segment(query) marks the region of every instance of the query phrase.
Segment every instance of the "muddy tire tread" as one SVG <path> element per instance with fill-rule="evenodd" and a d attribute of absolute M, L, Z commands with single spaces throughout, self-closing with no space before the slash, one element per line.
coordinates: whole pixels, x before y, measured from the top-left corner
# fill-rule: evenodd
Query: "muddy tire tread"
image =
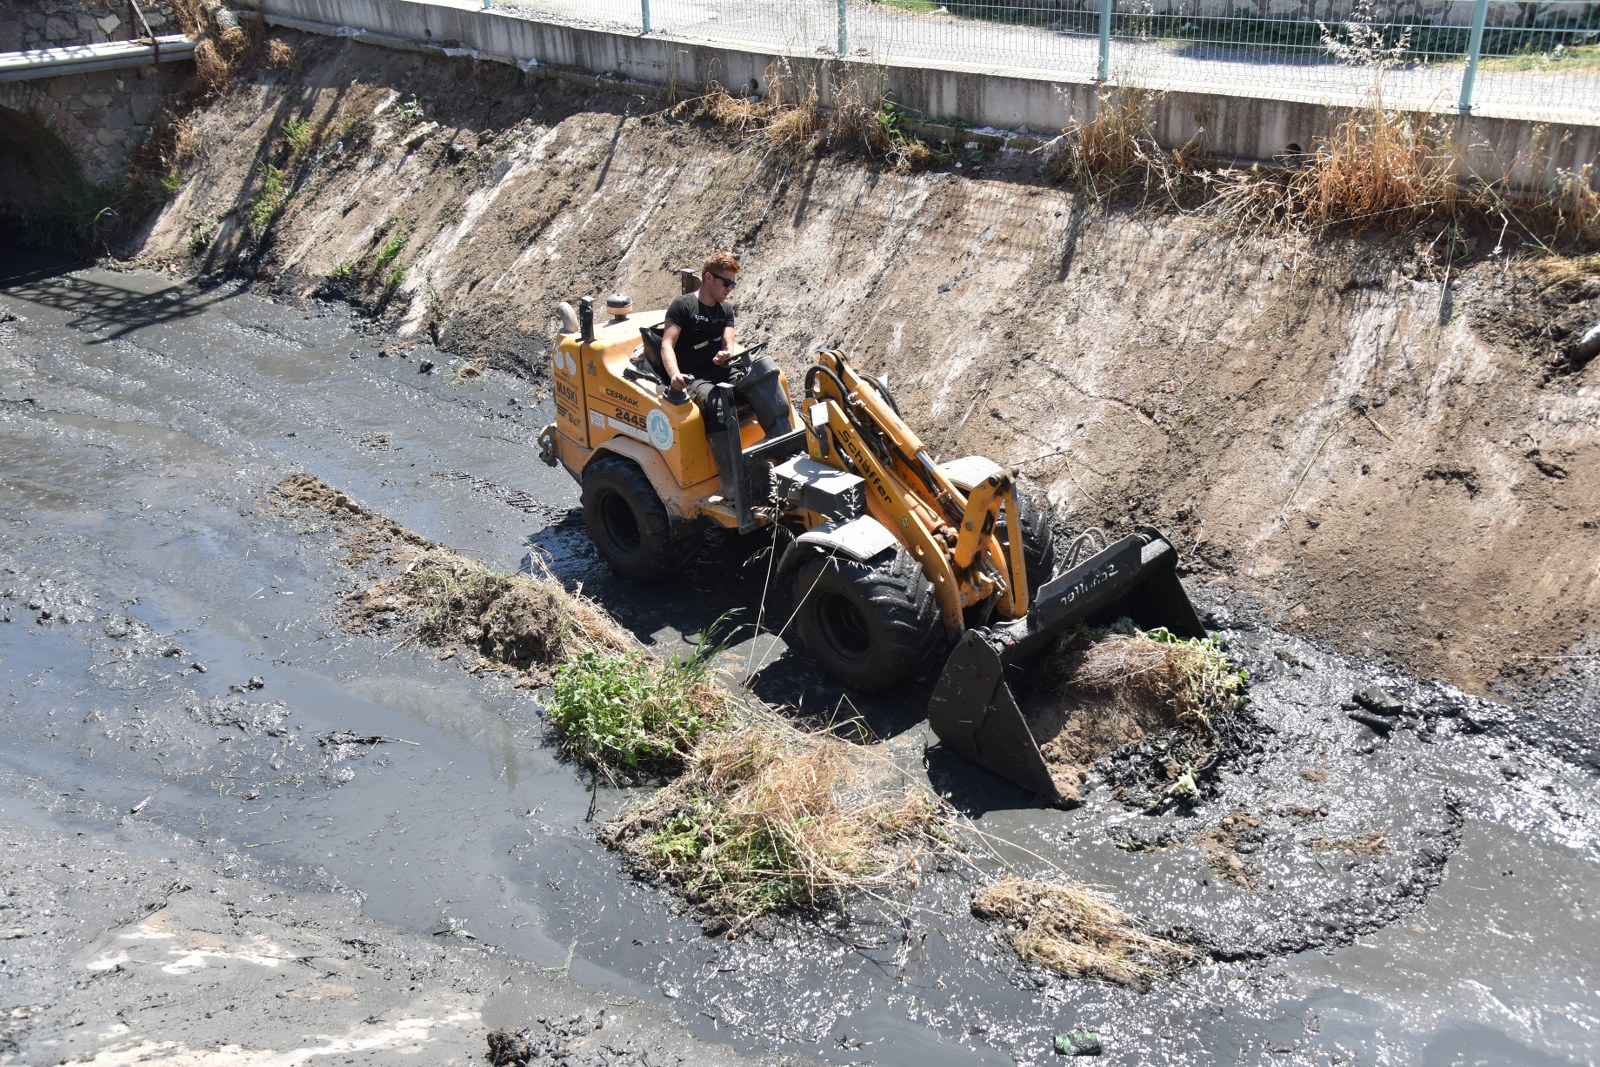
<path fill-rule="evenodd" d="M 673 521 L 648 478 L 638 464 L 617 455 L 605 455 L 592 460 L 583 471 L 581 498 L 583 514 L 593 545 L 615 574 L 635 581 L 656 583 L 681 571 L 698 538 L 699 528 L 693 524 Z M 638 530 L 638 545 L 633 545 L 607 522 L 607 512 L 621 506 L 631 513 Z"/>
<path fill-rule="evenodd" d="M 907 683 L 929 664 L 944 639 L 933 588 L 909 554 L 898 548 L 866 564 L 843 556 L 820 556 L 798 567 L 793 588 L 798 636 L 825 672 L 842 683 L 865 692 L 879 692 Z M 866 622 L 868 646 L 860 658 L 846 663 L 836 655 L 826 634 L 828 598 L 842 598 L 854 605 Z"/>

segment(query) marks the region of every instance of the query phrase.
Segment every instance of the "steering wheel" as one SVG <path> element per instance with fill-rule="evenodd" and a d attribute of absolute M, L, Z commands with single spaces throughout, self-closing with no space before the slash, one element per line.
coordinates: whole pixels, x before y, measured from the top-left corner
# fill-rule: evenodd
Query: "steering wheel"
<path fill-rule="evenodd" d="M 769 342 L 761 341 L 744 349 L 736 355 L 732 356 L 726 365 L 729 369 L 734 381 L 741 380 L 752 368 L 754 355 Z"/>

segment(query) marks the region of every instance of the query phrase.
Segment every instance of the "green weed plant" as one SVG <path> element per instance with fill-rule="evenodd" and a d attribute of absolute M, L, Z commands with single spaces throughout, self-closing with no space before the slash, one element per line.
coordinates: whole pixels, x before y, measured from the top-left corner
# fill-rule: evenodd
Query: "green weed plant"
<path fill-rule="evenodd" d="M 557 671 L 546 712 L 562 753 L 606 776 L 674 775 L 682 770 L 685 758 L 705 732 L 719 727 L 725 700 L 712 684 L 710 664 L 702 657 L 659 659 L 642 653 L 583 650 Z"/>

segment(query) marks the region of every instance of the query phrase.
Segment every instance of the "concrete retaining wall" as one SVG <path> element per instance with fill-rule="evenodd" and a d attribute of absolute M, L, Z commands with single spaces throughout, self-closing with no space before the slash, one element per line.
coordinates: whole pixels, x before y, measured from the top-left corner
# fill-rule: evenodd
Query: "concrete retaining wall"
<path fill-rule="evenodd" d="M 429 47 L 532 68 L 552 66 L 653 84 L 700 87 L 714 80 L 728 86 L 762 85 L 774 69 L 814 80 L 827 104 L 827 86 L 856 78 L 883 83 L 903 105 L 927 115 L 958 116 L 973 126 L 1029 131 L 1048 136 L 1095 113 L 1103 87 L 1090 82 L 1043 78 L 1023 72 L 945 65 L 937 69 L 816 57 L 762 49 L 738 49 L 653 35 L 643 36 L 549 24 L 483 10 L 480 0 L 253 0 L 269 22 L 325 32 L 363 33 L 375 43 Z M 1158 137 L 1169 147 L 1192 142 L 1216 157 L 1265 160 L 1312 146 L 1349 116 L 1348 109 L 1230 94 L 1171 90 L 1154 105 Z M 1508 177 L 1519 188 L 1555 188 L 1563 171 L 1573 172 L 1600 157 L 1600 127 L 1465 116 L 1441 120 L 1454 126 L 1464 171 L 1493 181 Z"/>

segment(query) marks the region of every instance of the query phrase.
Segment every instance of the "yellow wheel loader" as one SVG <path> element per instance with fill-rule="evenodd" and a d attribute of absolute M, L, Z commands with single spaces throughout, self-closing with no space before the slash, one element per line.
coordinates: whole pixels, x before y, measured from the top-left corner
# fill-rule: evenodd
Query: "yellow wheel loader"
<path fill-rule="evenodd" d="M 541 459 L 564 468 L 580 483 L 583 517 L 598 552 L 618 575 L 645 582 L 664 578 L 684 568 L 702 531 L 710 525 L 747 532 L 778 524 L 794 533 L 776 567 L 800 639 L 825 672 L 853 688 L 877 692 L 901 685 L 949 652 L 930 702 L 929 723 L 944 745 L 1049 800 L 1061 800 L 1017 695 L 1029 667 L 1075 626 L 1129 618 L 1142 627 L 1164 626 L 1182 637 L 1205 634 L 1175 573 L 1176 551 L 1158 531 L 1145 529 L 1057 572 L 1056 546 L 1046 517 L 1016 485 L 1012 472 L 981 456 L 937 462 L 905 423 L 885 382 L 858 372 L 838 351 L 820 351 L 797 398 L 771 360 L 735 353 L 744 379 L 714 388 L 731 391 L 713 405 L 672 390 L 658 356 L 665 311 L 634 312 L 625 294 L 608 298 L 606 321 L 597 321 L 592 297 L 561 308 L 562 326 L 551 356 L 556 420 L 539 434 Z"/>

